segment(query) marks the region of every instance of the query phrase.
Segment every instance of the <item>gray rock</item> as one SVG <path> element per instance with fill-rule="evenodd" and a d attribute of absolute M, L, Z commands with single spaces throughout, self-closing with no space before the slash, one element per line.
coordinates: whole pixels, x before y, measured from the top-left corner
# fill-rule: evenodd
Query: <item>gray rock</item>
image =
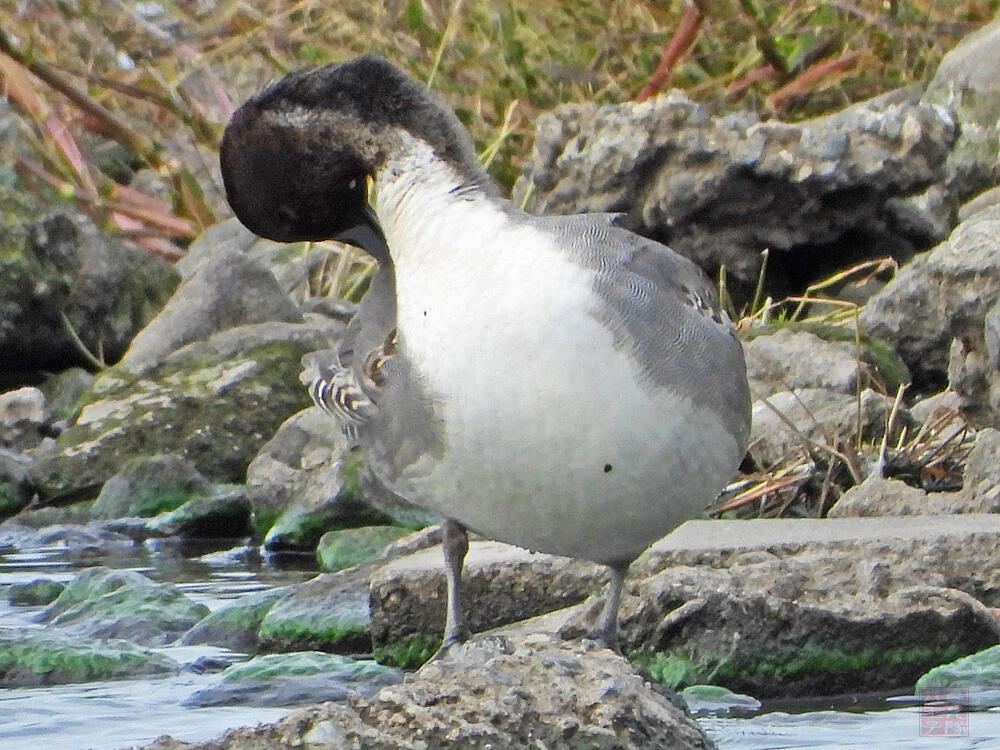
<path fill-rule="evenodd" d="M 1000 162 L 997 158 L 1000 142 L 1000 66 L 996 51 L 1000 45 L 1000 18 L 970 34 L 945 55 L 923 97 L 923 101 L 948 107 L 956 114 L 960 135 L 948 159 L 951 187 L 962 200 L 1000 181 Z"/>
<path fill-rule="evenodd" d="M 245 228 L 237 219 L 233 218 L 207 228 L 189 247 L 187 253 L 176 265 L 177 270 L 185 280 L 193 275 L 203 264 L 218 258 L 233 258 L 233 250 L 244 255 L 250 260 L 269 270 L 282 290 L 288 295 L 307 282 L 311 273 L 330 252 L 317 243 L 280 243 L 258 237 Z"/>
<path fill-rule="evenodd" d="M 436 659 L 398 685 L 384 688 L 371 698 L 351 696 L 346 703 L 329 703 L 296 711 L 278 723 L 231 731 L 222 738 L 205 743 L 185 743 L 162 737 L 145 750 L 256 750 L 267 747 L 327 747 L 379 750 L 446 748 L 525 750 L 574 747 L 601 750 L 616 748 L 649 748 L 693 750 L 712 746 L 697 723 L 667 695 L 640 675 L 623 658 L 613 652 L 546 636 L 514 638 L 480 636 Z"/>
<path fill-rule="evenodd" d="M 419 528 L 437 520 L 435 516 L 372 484 L 363 469 L 363 457 L 361 451 L 348 451 L 341 430 L 329 416 L 316 407 L 310 407 L 288 418 L 254 458 L 247 470 L 247 491 L 254 508 L 255 529 L 265 538 L 265 547 L 271 551 L 313 552 L 321 536 L 329 530 L 391 523 L 409 528 Z"/>
<path fill-rule="evenodd" d="M 868 389 L 861 393 L 860 404 L 857 397 L 820 388 L 803 388 L 792 391 L 784 391 L 753 403 L 750 453 L 760 466 L 774 466 L 791 456 L 817 445 L 834 446 L 842 442 L 852 443 L 858 431 L 867 442 L 881 438 L 894 400 Z M 896 429 L 910 421 L 904 410 L 897 421 Z"/>
<path fill-rule="evenodd" d="M 0 447 L 20 452 L 35 447 L 41 442 L 46 425 L 51 421 L 51 414 L 42 391 L 34 387 L 24 387 L 0 394 Z"/>
<path fill-rule="evenodd" d="M 341 526 L 355 526 L 363 516 L 372 523 L 380 523 L 385 517 L 372 511 L 362 498 L 359 485 L 360 455 L 348 453 L 343 436 L 331 418 L 314 405 L 286 419 L 249 465 L 247 472 L 247 492 L 254 509 L 255 523 L 259 533 L 269 532 L 270 548 L 312 551 L 324 531 Z"/>
<path fill-rule="evenodd" d="M 832 693 L 881 687 L 906 687 L 926 668 L 994 643 L 1000 635 L 1000 624 L 988 608 L 1000 604 L 1000 574 L 983 564 L 1000 542 L 1000 515 L 894 517 L 892 523 L 866 518 L 688 522 L 654 545 L 637 562 L 621 608 L 623 651 L 641 650 L 654 673 L 680 675 L 681 683 L 710 682 L 758 696 Z M 581 625 L 572 622 L 564 628 L 570 633 Z"/>
<path fill-rule="evenodd" d="M 287 417 L 308 404 L 308 394 L 298 381 L 301 357 L 307 352 L 329 345 L 329 324 L 269 323 L 221 332 L 204 342 L 198 342 L 170 355 L 164 363 L 140 377 L 121 365 L 101 372 L 83 401 L 78 418 L 50 444 L 35 450 L 32 480 L 44 500 L 83 498 L 95 495 L 99 487 L 133 458 L 171 452 L 190 459 L 205 476 L 215 482 L 242 482 L 252 457 Z M 234 352 L 235 341 L 243 348 Z"/>
<path fill-rule="evenodd" d="M 3 271 L 0 275 L 0 371 L 6 375 L 38 369 L 57 370 L 79 364 L 90 364 L 80 352 L 80 345 L 111 363 L 119 359 L 133 337 L 165 303 L 179 280 L 171 265 L 142 250 L 103 235 L 86 219 L 57 212 L 43 218 L 41 209 L 25 195 L 0 186 L 0 242 L 4 248 Z"/>
<path fill-rule="evenodd" d="M 872 477 L 846 491 L 828 513 L 828 518 L 839 518 L 873 516 L 938 515 L 958 513 L 1000 513 L 1000 489 L 997 485 L 994 462 L 992 477 L 979 485 L 968 486 L 957 492 L 926 492 L 895 479 L 881 479 Z M 991 456 L 995 463 L 997 453 L 993 452 Z M 994 443 L 991 450 L 998 448 Z"/>
<path fill-rule="evenodd" d="M 779 392 L 802 388 L 820 388 L 847 394 L 854 394 L 858 384 L 859 351 L 856 345 L 845 341 L 827 341 L 810 332 L 787 329 L 779 329 L 767 335 L 759 335 L 743 343 L 747 366 L 747 373 L 752 392 L 756 398 L 771 396 Z"/>
<path fill-rule="evenodd" d="M 890 255 L 903 258 L 941 238 L 927 233 L 942 230 L 936 222 L 912 222 L 912 212 L 893 199 L 918 195 L 945 177 L 944 163 L 956 135 L 953 120 L 945 108 L 886 98 L 856 104 L 834 114 L 801 123 L 761 122 L 753 113 L 739 112 L 716 118 L 677 91 L 642 103 L 562 105 L 538 118 L 531 162 L 515 188 L 515 202 L 528 196 L 527 209 L 538 213 L 625 212 L 632 228 L 665 242 L 712 273 L 724 264 L 736 299 L 747 299 L 756 282 L 763 248 L 771 251 L 766 283 L 768 292 L 779 297 L 860 259 Z"/>
<path fill-rule="evenodd" d="M 957 414 L 960 406 L 960 401 L 957 395 L 951 390 L 947 389 L 919 399 L 909 407 L 910 414 L 918 424 L 924 425 L 940 419 L 944 419 L 953 413 Z"/>
<path fill-rule="evenodd" d="M 959 210 L 958 216 L 959 222 L 964 221 L 979 211 L 1000 204 L 1000 186 L 985 190 L 972 198 L 962 205 Z"/>
<path fill-rule="evenodd" d="M 94 377 L 90 372 L 78 367 L 73 367 L 59 372 L 47 379 L 40 387 L 45 396 L 50 409 L 55 418 L 61 420 L 73 420 L 76 415 L 76 404 L 93 382 Z"/>
<path fill-rule="evenodd" d="M 885 479 L 872 476 L 860 484 L 848 489 L 828 512 L 828 518 L 838 518 L 876 516 L 899 516 L 942 513 L 938 503 L 933 502 L 931 496 L 947 495 L 951 493 L 929 493 L 895 479 Z"/>
<path fill-rule="evenodd" d="M 644 603 L 657 601 L 657 605 L 624 609 L 626 627 L 642 630 L 647 636 L 630 641 L 640 663 L 647 663 L 653 676 L 675 680 L 680 684 L 708 682 L 761 697 L 837 694 L 862 690 L 891 690 L 907 686 L 931 666 L 983 648 L 1000 639 L 1000 625 L 989 609 L 968 595 L 953 589 L 919 586 L 851 597 L 838 603 L 813 600 L 809 595 L 812 586 L 831 586 L 831 581 L 806 580 L 810 571 L 794 565 L 762 561 L 735 571 L 709 573 L 703 569 L 674 568 L 638 583 L 633 590 Z M 882 568 L 872 567 L 868 581 L 860 577 L 843 581 L 837 575 L 838 585 L 866 584 L 877 591 Z M 746 586 L 744 590 L 726 590 L 731 585 Z"/>
<path fill-rule="evenodd" d="M 209 483 L 191 460 L 175 454 L 162 454 L 132 459 L 117 473 L 104 484 L 92 508 L 93 518 L 108 519 L 133 516 L 148 517 L 166 511 L 174 510 L 196 495 L 207 492 Z"/>
<path fill-rule="evenodd" d="M 151 646 L 164 645 L 174 641 L 209 613 L 208 607 L 190 600 L 170 584 L 158 584 L 137 572 L 97 567 L 85 570 L 69 583 L 58 597 L 41 615 L 41 621 L 73 634 L 101 638 L 115 638 Z"/>
<path fill-rule="evenodd" d="M 493 541 L 472 541 L 466 558 L 463 576 L 466 601 L 465 609 L 472 631 L 479 632 L 579 602 L 601 587 L 604 580 L 604 568 L 593 563 L 537 553 Z M 438 649 L 443 634 L 445 610 L 445 583 L 442 550 L 436 547 L 395 559 L 377 570 L 370 579 L 371 629 L 375 653 L 380 661 L 405 666 L 419 664 Z"/>
<path fill-rule="evenodd" d="M 236 249 L 217 252 L 203 262 L 178 288 L 165 307 L 135 338 L 122 359 L 122 365 L 137 373 L 147 372 L 163 362 L 167 355 L 187 344 L 204 339 L 220 331 L 249 324 L 276 321 L 294 323 L 302 321 L 301 314 L 267 269 Z"/>
<path fill-rule="evenodd" d="M 960 512 L 1000 513 L 1000 454 L 1000 431 L 987 428 L 978 432 L 972 449 L 966 460 L 966 464 L 963 475 L 963 490 L 959 493 L 969 509 Z"/>
<path fill-rule="evenodd" d="M 958 334 L 951 344 L 948 372 L 950 385 L 959 398 L 959 408 L 968 421 L 976 426 L 1000 427 L 1000 298 L 991 304 L 981 322 L 971 321 L 965 332 Z"/>
<path fill-rule="evenodd" d="M 39 578 L 26 583 L 15 583 L 4 587 L 2 596 L 11 604 L 17 606 L 41 606 L 50 604 L 58 597 L 65 588 L 65 584 L 51 579 Z"/>
<path fill-rule="evenodd" d="M 230 666 L 224 671 L 218 684 L 198 691 L 182 703 L 189 707 L 227 706 L 227 705 L 288 707 L 325 701 L 344 700 L 351 692 L 367 697 L 383 686 L 398 683 L 402 678 L 402 671 L 368 660 L 358 660 L 339 655 L 308 651 L 286 654 L 273 654 L 256 657 L 248 661 Z"/>
<path fill-rule="evenodd" d="M 894 279 L 864 307 L 860 319 L 864 331 L 891 343 L 909 367 L 917 389 L 943 388 L 949 371 L 963 390 L 955 389 L 968 405 L 963 407 L 973 416 L 985 416 L 976 399 L 988 399 L 989 388 L 976 387 L 975 378 L 988 365 L 983 322 L 988 310 L 1000 297 L 1000 206 L 979 211 L 954 229 L 949 238 L 930 251 L 916 257 L 901 269 Z M 961 342 L 961 349 L 949 356 L 949 350 L 955 337 Z"/>
<path fill-rule="evenodd" d="M 0 520 L 16 513 L 25 507 L 29 503 L 31 496 L 30 492 L 29 473 L 31 462 L 29 458 L 0 447 Z"/>

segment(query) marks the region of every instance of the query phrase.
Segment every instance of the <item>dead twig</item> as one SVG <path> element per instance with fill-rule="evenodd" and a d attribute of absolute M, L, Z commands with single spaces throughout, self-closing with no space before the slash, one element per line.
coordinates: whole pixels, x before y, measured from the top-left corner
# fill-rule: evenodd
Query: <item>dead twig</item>
<path fill-rule="evenodd" d="M 664 49 L 657 67 L 645 85 L 636 96 L 636 101 L 641 102 L 646 100 L 657 94 L 665 84 L 678 61 L 687 49 L 694 43 L 703 19 L 703 15 L 697 4 L 692 3 L 687 8 L 676 30 Z"/>

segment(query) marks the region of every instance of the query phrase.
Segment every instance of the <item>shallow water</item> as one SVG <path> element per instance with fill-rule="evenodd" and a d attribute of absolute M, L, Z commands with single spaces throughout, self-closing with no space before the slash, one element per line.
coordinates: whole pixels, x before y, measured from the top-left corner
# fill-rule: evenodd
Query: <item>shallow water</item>
<path fill-rule="evenodd" d="M 235 707 L 193 708 L 181 706 L 181 701 L 218 680 L 218 674 L 197 674 L 188 671 L 164 677 L 37 688 L 0 689 L 0 750 L 112 750 L 145 744 L 166 733 L 187 742 L 218 737 L 228 728 L 276 720 L 291 709 Z M 917 706 L 894 703 L 883 696 L 857 698 L 847 696 L 835 700 L 767 704 L 757 715 L 734 717 L 698 716 L 700 722 L 721 750 L 777 750 L 781 748 L 808 748 L 814 750 L 845 750 L 864 747 L 894 750 L 945 748 L 952 750 L 1000 748 L 1000 708 L 952 715 L 946 725 Z M 156 580 L 174 582 L 184 593 L 214 610 L 243 593 L 305 580 L 315 573 L 263 562 L 251 547 L 219 551 L 159 544 L 95 550 L 85 554 L 58 544 L 10 553 L 0 552 L 0 585 L 27 582 L 43 576 L 66 582 L 84 568 L 99 565 L 136 570 Z M 183 664 L 207 655 L 239 660 L 243 656 L 208 646 L 158 648 Z M 40 627 L 31 620 L 43 607 L 12 607 L 4 601 L 0 603 L 0 625 L 11 627 Z M 928 734 L 943 727 L 958 736 Z"/>

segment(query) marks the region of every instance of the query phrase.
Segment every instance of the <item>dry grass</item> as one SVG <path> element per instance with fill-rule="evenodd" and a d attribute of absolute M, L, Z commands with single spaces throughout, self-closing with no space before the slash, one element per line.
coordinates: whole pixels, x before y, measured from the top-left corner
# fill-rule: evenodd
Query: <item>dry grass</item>
<path fill-rule="evenodd" d="M 338 60 L 369 50 L 382 52 L 434 86 L 465 121 L 501 183 L 512 184 L 528 152 L 535 115 L 566 101 L 616 102 L 634 98 L 648 81 L 670 42 L 675 52 L 662 74 L 662 85 L 680 87 L 716 108 L 756 107 L 793 119 L 822 112 L 908 83 L 925 81 L 954 42 L 992 17 L 1000 0 L 698 0 L 696 23 L 680 23 L 695 12 L 682 2 L 566 0 L 488 2 L 484 0 L 299 1 L 233 0 L 144 3 L 110 0 L 63 3 L 53 0 L 4 0 L 2 28 L 8 56 L 0 55 L 0 81 L 23 120 L 27 146 L 3 159 L 31 189 L 73 200 L 105 225 L 168 257 L 177 257 L 202 227 L 227 214 L 216 174 L 216 143 L 232 107 L 273 77 L 300 65 Z M 135 184 L 122 185 L 141 164 L 151 166 Z M 1 180 L 16 179 L 9 167 L 0 170 Z"/>

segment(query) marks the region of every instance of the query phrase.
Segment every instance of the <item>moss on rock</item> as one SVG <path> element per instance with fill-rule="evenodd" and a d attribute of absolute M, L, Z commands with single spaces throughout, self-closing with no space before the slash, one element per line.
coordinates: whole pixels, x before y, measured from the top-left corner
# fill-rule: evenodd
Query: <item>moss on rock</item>
<path fill-rule="evenodd" d="M 347 568 L 377 557 L 388 545 L 411 532 L 400 527 L 380 525 L 351 529 L 343 529 L 326 532 L 321 538 L 317 547 L 317 558 L 322 570 L 331 571 Z"/>
<path fill-rule="evenodd" d="M 142 649 L 124 641 L 106 640 L 98 641 L 43 632 L 38 630 L 20 631 L 0 628 L 0 687 L 36 686 L 118 679 L 176 671 L 180 666 L 168 657 Z"/>
<path fill-rule="evenodd" d="M 170 452 L 190 459 L 207 478 L 223 482 L 242 481 L 249 461 L 285 418 L 307 405 L 308 394 L 298 381 L 299 361 L 308 348 L 298 343 L 272 341 L 250 348 L 239 355 L 219 360 L 208 355 L 171 360 L 141 377 L 122 367 L 111 368 L 98 376 L 80 402 L 81 409 L 77 422 L 62 433 L 51 448 L 38 454 L 31 478 L 43 497 L 50 499 L 92 495 L 131 459 Z"/>

